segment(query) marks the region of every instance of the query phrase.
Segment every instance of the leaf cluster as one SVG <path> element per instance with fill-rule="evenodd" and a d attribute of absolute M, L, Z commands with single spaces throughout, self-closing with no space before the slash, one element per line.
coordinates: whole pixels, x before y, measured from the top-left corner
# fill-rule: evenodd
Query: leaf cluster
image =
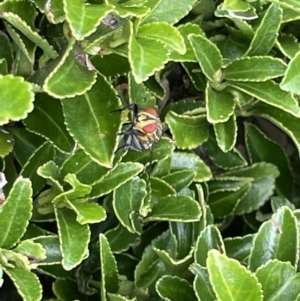
<path fill-rule="evenodd" d="M 250 301 L 300 300 L 300 278 L 298 269 L 300 210 L 299 196 L 300 110 L 299 104 L 300 86 L 300 47 L 299 40 L 300 4 L 294 0 L 223 0 L 88 0 L 5 0 L 0 3 L 0 253 L 0 299 L 7 294 L 11 280 L 22 300 L 101 300 L 105 301 L 148 300 Z M 135 103 L 140 107 L 157 107 L 166 133 L 152 150 L 115 152 L 123 142 L 119 134 L 132 119 L 127 109 L 119 112 L 125 104 Z"/>

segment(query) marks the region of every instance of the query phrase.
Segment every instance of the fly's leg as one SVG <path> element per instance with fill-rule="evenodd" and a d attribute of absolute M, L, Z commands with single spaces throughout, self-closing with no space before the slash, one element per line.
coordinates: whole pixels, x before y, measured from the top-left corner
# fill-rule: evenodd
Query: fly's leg
<path fill-rule="evenodd" d="M 119 109 L 117 109 L 110 112 L 112 113 L 117 112 L 121 113 L 122 112 L 126 109 L 133 111 L 134 115 L 134 118 L 138 113 L 138 106 L 134 103 L 126 105 L 123 108 Z"/>

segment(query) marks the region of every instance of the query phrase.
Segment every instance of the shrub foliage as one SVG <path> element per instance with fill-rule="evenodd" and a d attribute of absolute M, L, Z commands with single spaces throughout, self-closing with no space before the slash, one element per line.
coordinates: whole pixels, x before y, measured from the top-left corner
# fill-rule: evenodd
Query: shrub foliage
<path fill-rule="evenodd" d="M 299 38 L 300 2 L 293 0 L 103 0 L 5 0 L 0 2 L 0 173 L 0 300 L 19 300 L 9 296 L 18 294 L 24 301 L 53 300 L 60 301 L 79 300 L 138 301 L 146 300 L 251 301 L 300 300 L 300 275 L 297 269 L 298 259 L 300 213 L 299 208 L 300 96 L 300 49 Z M 164 135 L 153 149 L 137 152 L 132 150 L 115 152 L 123 142 L 120 133 L 132 118 L 128 110 L 118 113 L 125 103 L 135 103 L 141 108 L 157 106 L 164 128 Z"/>

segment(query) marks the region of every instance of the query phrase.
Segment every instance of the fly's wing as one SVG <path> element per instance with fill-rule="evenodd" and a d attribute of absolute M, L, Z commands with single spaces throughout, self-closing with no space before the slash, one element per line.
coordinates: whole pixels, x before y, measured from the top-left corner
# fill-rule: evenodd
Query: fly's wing
<path fill-rule="evenodd" d="M 139 136 L 133 133 L 128 133 L 124 135 L 124 140 L 125 142 L 124 146 L 124 150 L 128 150 L 129 149 L 142 152 L 143 151 L 147 148 L 145 146 L 142 142 Z"/>

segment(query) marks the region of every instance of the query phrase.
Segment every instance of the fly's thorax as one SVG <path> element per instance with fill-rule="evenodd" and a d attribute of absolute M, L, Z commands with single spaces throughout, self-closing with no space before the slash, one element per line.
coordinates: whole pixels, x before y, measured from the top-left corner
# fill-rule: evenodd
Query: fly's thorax
<path fill-rule="evenodd" d="M 157 131 L 158 131 L 158 135 L 162 136 L 162 125 L 160 120 L 158 116 L 151 113 L 149 112 L 156 112 L 153 108 L 152 111 L 150 111 L 145 109 L 137 114 L 134 121 L 134 125 L 137 129 L 146 134 L 151 134 Z"/>
<path fill-rule="evenodd" d="M 130 128 L 124 132 L 124 140 L 125 144 L 122 148 L 125 150 L 131 149 L 137 151 L 143 151 L 147 149 L 152 148 L 155 143 L 159 141 L 162 135 L 163 129 L 162 124 L 157 112 L 154 108 L 146 108 L 138 112 L 137 112 Z"/>

